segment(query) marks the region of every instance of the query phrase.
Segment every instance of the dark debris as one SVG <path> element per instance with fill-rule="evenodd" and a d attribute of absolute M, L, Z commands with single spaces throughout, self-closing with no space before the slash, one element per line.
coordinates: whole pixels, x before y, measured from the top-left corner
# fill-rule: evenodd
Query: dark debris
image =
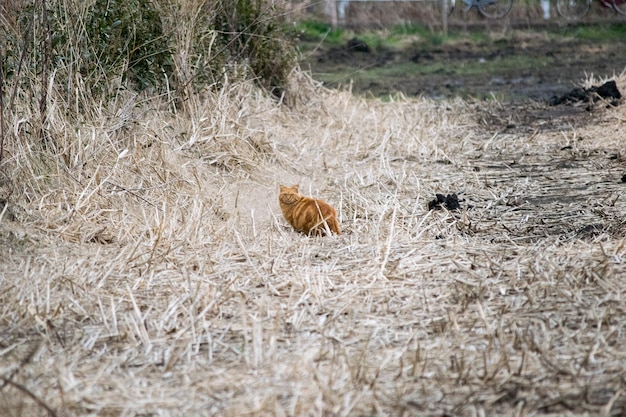
<path fill-rule="evenodd" d="M 428 210 L 439 210 L 443 208 L 450 210 L 460 210 L 461 208 L 460 202 L 466 201 L 464 200 L 459 200 L 459 199 L 456 193 L 450 194 L 445 195 L 437 193 L 436 198 L 428 203 Z"/>
<path fill-rule="evenodd" d="M 581 88 L 575 88 L 569 92 L 559 97 L 558 96 L 554 96 L 547 102 L 552 106 L 564 104 L 583 103 L 587 103 L 592 104 L 600 100 L 606 100 L 613 106 L 617 106 L 622 95 L 618 89 L 615 80 L 610 80 L 600 86 L 593 86 L 587 89 Z"/>
<path fill-rule="evenodd" d="M 347 49 L 359 52 L 369 53 L 370 49 L 368 45 L 363 41 L 355 37 L 347 41 L 346 45 Z"/>

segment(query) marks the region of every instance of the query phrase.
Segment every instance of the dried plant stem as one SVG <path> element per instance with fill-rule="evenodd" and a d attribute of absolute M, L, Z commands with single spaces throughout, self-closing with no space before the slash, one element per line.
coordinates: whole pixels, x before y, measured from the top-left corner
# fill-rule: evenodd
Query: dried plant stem
<path fill-rule="evenodd" d="M 23 385 L 15 382 L 7 378 L 0 376 L 0 378 L 4 383 L 12 386 L 25 394 L 37 403 L 41 408 L 45 409 L 50 416 L 55 417 L 57 416 L 56 412 L 42 400 L 29 389 Z"/>

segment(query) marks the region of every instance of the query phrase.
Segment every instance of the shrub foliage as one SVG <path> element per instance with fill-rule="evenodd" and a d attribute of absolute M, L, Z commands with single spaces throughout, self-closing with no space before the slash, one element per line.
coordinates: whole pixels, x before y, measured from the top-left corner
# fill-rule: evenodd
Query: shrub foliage
<path fill-rule="evenodd" d="M 187 103 L 194 94 L 204 89 L 219 89 L 231 78 L 251 78 L 276 96 L 281 94 L 290 71 L 295 64 L 295 46 L 285 23 L 281 0 L 7 0 L 0 2 L 0 203 L 16 190 L 19 176 L 15 172 L 19 154 L 38 159 L 43 167 L 52 155 L 67 165 L 72 158 L 67 136 L 59 126 L 59 116 L 76 129 L 85 124 L 93 123 L 104 109 L 123 126 L 134 101 L 126 99 L 140 93 L 145 97 L 167 95 L 167 104 Z M 29 172 L 32 177 L 48 172 L 45 167 L 39 172 Z"/>
<path fill-rule="evenodd" d="M 255 77 L 263 82 L 265 86 L 274 89 L 280 89 L 294 60 L 293 46 L 288 39 L 290 38 L 284 30 L 285 26 L 280 18 L 281 11 L 276 4 L 260 0 L 235 0 L 219 2 L 215 5 L 213 26 L 217 29 L 220 49 L 225 52 L 224 58 L 238 62 L 247 61 Z"/>
<path fill-rule="evenodd" d="M 120 87 L 141 91 L 148 89 L 159 91 L 174 89 L 191 84 L 196 87 L 219 84 L 232 68 L 236 68 L 240 75 L 242 66 L 264 87 L 272 89 L 281 88 L 295 62 L 295 49 L 285 28 L 282 7 L 274 0 L 227 0 L 212 2 L 193 0 L 94 0 L 86 2 L 79 0 L 12 0 L 1 6 L 2 18 L 0 38 L 7 46 L 2 53 L 2 66 L 6 79 L 10 80 L 21 71 L 39 74 L 44 70 L 67 78 L 79 73 L 84 84 L 95 94 L 110 93 Z M 181 50 L 185 50 L 184 59 L 189 61 L 184 74 L 177 70 L 175 63 Z M 23 68 L 19 69 L 21 55 Z"/>

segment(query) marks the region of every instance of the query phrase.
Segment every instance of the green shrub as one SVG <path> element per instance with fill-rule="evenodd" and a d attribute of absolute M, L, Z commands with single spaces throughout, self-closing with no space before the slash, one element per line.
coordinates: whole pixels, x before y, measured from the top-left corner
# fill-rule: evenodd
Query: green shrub
<path fill-rule="evenodd" d="M 152 1 L 134 0 L 96 0 L 86 19 L 86 38 L 83 43 L 84 51 L 81 72 L 87 75 L 99 69 L 107 74 L 122 77 L 122 81 L 129 81 L 135 89 L 142 90 L 151 87 L 158 87 L 162 85 L 165 75 L 171 75 L 172 67 L 171 52 L 168 46 L 168 37 L 163 32 L 159 13 Z"/>
<path fill-rule="evenodd" d="M 261 85 L 277 93 L 281 92 L 289 73 L 296 63 L 293 29 L 288 29 L 284 21 L 284 14 L 275 0 L 225 0 L 214 2 L 201 2 L 189 0 L 95 0 L 88 2 L 77 0 L 15 0 L 5 12 L 0 30 L 0 39 L 6 46 L 1 62 L 7 81 L 14 77 L 22 60 L 22 78 L 36 74 L 54 74 L 58 85 L 65 85 L 69 97 L 78 73 L 83 78 L 79 81 L 88 87 L 94 97 L 109 97 L 122 87 L 140 91 L 149 90 L 157 93 L 166 89 L 170 91 L 193 85 L 195 89 L 218 84 L 231 68 L 241 74 L 240 69 L 247 66 L 251 71 L 246 72 Z M 187 61 L 185 71 L 176 71 L 175 58 Z M 17 80 L 27 88 L 28 82 Z"/>
<path fill-rule="evenodd" d="M 288 75 L 295 63 L 295 55 L 294 32 L 287 26 L 282 17 L 282 10 L 278 8 L 275 2 L 260 0 L 232 0 L 218 2 L 214 5 L 213 22 L 209 22 L 209 26 L 215 28 L 218 35 L 217 40 L 221 56 L 215 57 L 221 62 L 247 62 L 255 78 L 265 87 L 270 89 L 274 94 L 280 94 Z"/>

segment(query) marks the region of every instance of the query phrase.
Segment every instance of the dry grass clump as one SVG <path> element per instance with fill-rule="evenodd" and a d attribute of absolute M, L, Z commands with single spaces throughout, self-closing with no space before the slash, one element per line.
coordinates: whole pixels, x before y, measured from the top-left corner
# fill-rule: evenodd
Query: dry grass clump
<path fill-rule="evenodd" d="M 625 108 L 597 108 L 591 114 L 574 107 L 554 109 L 537 104 L 513 111 L 502 103 L 393 98 L 388 102 L 355 98 L 348 93 L 325 90 L 299 73 L 300 99 L 287 107 L 265 97 L 249 83 L 226 84 L 221 90 L 195 97 L 175 114 L 160 100 L 125 94 L 106 106 L 91 109 L 78 126 L 65 119 L 59 103 L 51 103 L 50 133 L 58 145 L 53 149 L 36 148 L 28 138 L 29 108 L 19 108 L 8 122 L 16 137 L 7 143 L 0 188 L 6 201 L 0 208 L 0 410 L 6 415 L 213 415 L 218 416 L 385 415 L 620 415 L 626 408 L 623 373 L 626 305 L 622 295 L 626 252 L 623 187 L 623 140 L 626 123 Z M 304 193 L 322 197 L 338 209 L 345 235 L 329 238 L 309 238 L 295 233 L 281 217 L 277 202 L 277 183 L 299 182 Z M 461 211 L 427 210 L 436 193 L 458 193 Z"/>

